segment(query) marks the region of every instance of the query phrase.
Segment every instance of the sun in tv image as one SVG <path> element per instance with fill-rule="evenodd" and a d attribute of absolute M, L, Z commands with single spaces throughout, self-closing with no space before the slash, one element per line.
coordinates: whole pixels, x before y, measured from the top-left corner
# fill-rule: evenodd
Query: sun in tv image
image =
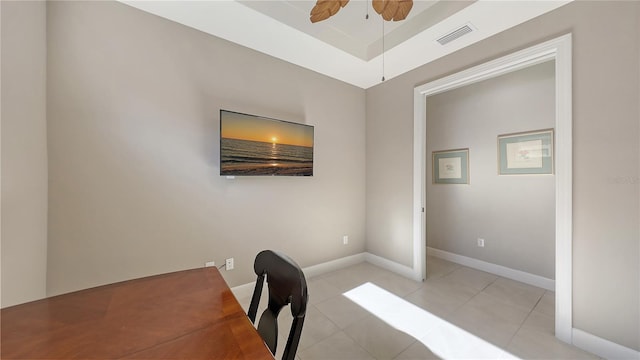
<path fill-rule="evenodd" d="M 220 175 L 234 176 L 254 175 L 313 176 L 313 153 L 314 131 L 313 126 L 277 120 L 256 116 L 221 110 L 220 115 Z"/>

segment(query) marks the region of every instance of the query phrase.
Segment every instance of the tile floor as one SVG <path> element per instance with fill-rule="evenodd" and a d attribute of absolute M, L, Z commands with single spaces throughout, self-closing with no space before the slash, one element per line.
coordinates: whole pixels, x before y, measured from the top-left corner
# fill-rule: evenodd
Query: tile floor
<path fill-rule="evenodd" d="M 485 355 L 490 358 L 495 356 L 481 350 L 485 345 L 522 359 L 599 359 L 593 355 L 559 341 L 554 336 L 554 293 L 525 284 L 466 267 L 431 256 L 428 260 L 428 279 L 424 282 L 415 282 L 368 263 L 363 263 L 316 277 L 308 279 L 309 302 L 303 331 L 296 358 L 301 360 L 310 359 L 437 359 L 449 357 L 477 358 Z M 352 292 L 363 290 L 368 286 L 359 287 L 370 282 L 376 295 L 363 297 L 375 307 L 378 300 L 380 313 L 350 300 Z M 280 359 L 291 322 L 290 312 L 285 308 L 279 317 L 280 337 L 276 358 Z M 250 301 L 249 297 L 238 300 L 246 310 Z M 261 309 L 266 305 L 266 296 L 262 296 Z M 392 309 L 383 306 L 385 302 L 394 304 Z M 406 308 L 410 312 L 398 313 L 400 308 Z M 441 325 L 429 325 L 431 320 Z M 452 339 L 461 339 L 456 345 Z"/>

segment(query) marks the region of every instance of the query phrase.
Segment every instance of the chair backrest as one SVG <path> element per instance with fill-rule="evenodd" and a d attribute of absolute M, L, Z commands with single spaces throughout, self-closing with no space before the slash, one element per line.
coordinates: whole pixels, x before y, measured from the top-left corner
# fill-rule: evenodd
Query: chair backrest
<path fill-rule="evenodd" d="M 256 284 L 248 312 L 249 319 L 254 323 L 262 291 L 265 274 L 267 278 L 269 296 L 267 309 L 262 313 L 258 325 L 258 331 L 273 354 L 276 352 L 278 333 L 277 317 L 283 307 L 290 304 L 293 321 L 282 359 L 285 360 L 294 359 L 300 338 L 304 321 L 308 299 L 306 279 L 301 269 L 294 261 L 284 254 L 269 250 L 264 250 L 257 255 L 254 264 L 254 269 L 257 276 Z"/>

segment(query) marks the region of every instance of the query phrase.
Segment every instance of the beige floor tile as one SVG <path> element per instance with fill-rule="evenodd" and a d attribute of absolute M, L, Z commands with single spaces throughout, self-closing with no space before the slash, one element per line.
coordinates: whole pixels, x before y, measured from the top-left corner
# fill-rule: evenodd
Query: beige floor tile
<path fill-rule="evenodd" d="M 345 297 L 341 295 L 329 299 L 315 305 L 318 310 L 341 329 L 343 329 L 353 323 L 367 316 L 369 313 L 361 307 Z"/>
<path fill-rule="evenodd" d="M 287 339 L 286 337 L 282 338 L 279 337 L 277 346 L 276 353 L 274 356 L 275 359 L 282 359 L 284 353 L 284 349 L 286 345 Z M 302 348 L 298 347 L 295 358 L 296 360 L 300 360 L 300 355 L 301 349 Z"/>
<path fill-rule="evenodd" d="M 285 306 L 281 311 L 278 316 L 278 348 L 285 345 L 292 325 L 293 319 L 291 313 L 290 306 Z M 307 313 L 310 306 L 308 304 Z M 304 326 L 303 329 L 304 332 Z"/>
<path fill-rule="evenodd" d="M 361 359 L 364 360 L 375 359 L 352 339 L 343 332 L 341 331 L 328 338 L 302 351 L 298 352 L 298 354 L 302 360 L 311 359 L 317 359 L 352 360 L 350 359 L 357 360 Z"/>
<path fill-rule="evenodd" d="M 554 318 L 536 311 L 533 311 L 511 341 L 507 348 L 511 353 L 524 359 L 599 359 L 594 355 L 586 352 L 573 346 L 562 342 L 554 336 Z"/>
<path fill-rule="evenodd" d="M 432 279 L 447 275 L 461 267 L 461 266 L 455 263 L 446 260 L 431 256 L 427 257 L 427 279 Z"/>
<path fill-rule="evenodd" d="M 413 281 L 368 263 L 363 263 L 307 280 L 310 298 L 306 318 L 296 359 L 372 359 L 376 358 L 415 359 L 439 359 L 425 344 L 430 344 L 428 337 L 423 339 L 424 343 L 390 326 L 341 294 L 362 284 L 370 282 L 397 295 L 435 315 L 524 359 L 598 359 L 594 356 L 554 338 L 555 293 L 502 278 L 430 256 L 427 262 L 428 279 L 423 283 Z M 290 311 L 287 306 L 279 316 L 279 339 L 276 359 L 281 358 L 292 320 Z M 266 283 L 257 317 L 266 307 L 268 297 Z M 247 312 L 251 297 L 247 297 L 238 300 Z M 447 345 L 450 341 L 449 334 L 439 340 Z"/>
<path fill-rule="evenodd" d="M 367 263 L 362 263 L 347 268 L 336 271 L 318 278 L 324 280 L 336 288 L 342 293 L 352 289 L 362 284 L 370 281 L 375 275 L 387 271 Z"/>
<path fill-rule="evenodd" d="M 344 329 L 344 332 L 363 348 L 377 359 L 392 359 L 411 345 L 416 339 L 404 333 L 393 328 L 383 321 L 372 315 L 370 315 Z"/>
<path fill-rule="evenodd" d="M 471 287 L 478 290 L 482 290 L 495 281 L 498 277 L 494 275 L 481 271 L 465 267 L 461 267 L 442 277 L 442 278 L 447 280 L 454 284 L 461 286 L 466 286 Z"/>
<path fill-rule="evenodd" d="M 370 282 L 398 296 L 403 297 L 415 291 L 423 286 L 423 282 L 420 282 L 409 279 L 403 277 L 388 271 L 378 272 L 372 275 Z"/>
<path fill-rule="evenodd" d="M 315 306 L 308 304 L 300 340 L 298 347 L 298 353 L 303 350 L 323 340 L 340 331 L 338 327 L 318 310 Z M 278 342 L 276 354 L 277 359 L 281 358 L 282 353 L 290 332 L 293 321 L 289 306 L 283 308 L 278 317 Z"/>
<path fill-rule="evenodd" d="M 278 340 L 278 343 L 275 356 L 273 357 L 276 359 L 282 359 L 284 353 L 284 349 L 286 345 L 286 339 L 285 337 L 284 341 L 280 341 L 281 339 Z M 296 360 L 300 360 L 300 358 L 299 354 L 301 350 L 298 347 L 295 358 Z"/>
<path fill-rule="evenodd" d="M 299 345 L 299 350 L 305 349 L 323 340 L 340 331 L 340 329 L 314 306 L 310 305 L 307 309 L 301 337 Z"/>
<path fill-rule="evenodd" d="M 549 291 L 545 291 L 545 293 L 540 300 L 534 309 L 534 311 L 540 312 L 546 315 L 554 317 L 555 315 L 555 292 Z"/>
<path fill-rule="evenodd" d="M 510 305 L 523 307 L 525 309 L 529 311 L 533 309 L 543 295 L 545 290 L 540 288 L 512 280 L 503 278 L 499 278 L 484 289 L 483 292 L 494 297 L 499 301 Z"/>
<path fill-rule="evenodd" d="M 506 346 L 525 320 L 529 312 L 520 307 L 497 302 L 493 297 L 483 293 L 479 293 L 457 311 L 450 318 L 451 322 L 465 330 L 479 337 L 500 347 Z"/>
<path fill-rule="evenodd" d="M 445 318 L 463 305 L 480 291 L 471 287 L 457 285 L 440 278 L 426 280 L 421 288 L 405 297 L 406 300 L 440 317 Z"/>
<path fill-rule="evenodd" d="M 316 304 L 332 297 L 338 296 L 342 293 L 339 289 L 330 283 L 326 279 L 320 278 L 315 278 L 308 281 L 307 284 L 310 304 Z"/>
<path fill-rule="evenodd" d="M 395 359 L 400 360 L 419 360 L 423 359 L 428 360 L 437 360 L 442 359 L 434 354 L 429 348 L 419 341 L 415 341 L 414 344 L 398 355 Z"/>

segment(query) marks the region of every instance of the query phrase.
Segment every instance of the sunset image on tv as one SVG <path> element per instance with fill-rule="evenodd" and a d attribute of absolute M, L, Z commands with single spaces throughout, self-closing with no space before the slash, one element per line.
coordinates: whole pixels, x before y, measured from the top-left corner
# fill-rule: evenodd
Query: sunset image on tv
<path fill-rule="evenodd" d="M 222 110 L 220 114 L 220 175 L 273 175 L 296 176 L 313 176 L 313 154 L 314 128 L 311 126 Z"/>

